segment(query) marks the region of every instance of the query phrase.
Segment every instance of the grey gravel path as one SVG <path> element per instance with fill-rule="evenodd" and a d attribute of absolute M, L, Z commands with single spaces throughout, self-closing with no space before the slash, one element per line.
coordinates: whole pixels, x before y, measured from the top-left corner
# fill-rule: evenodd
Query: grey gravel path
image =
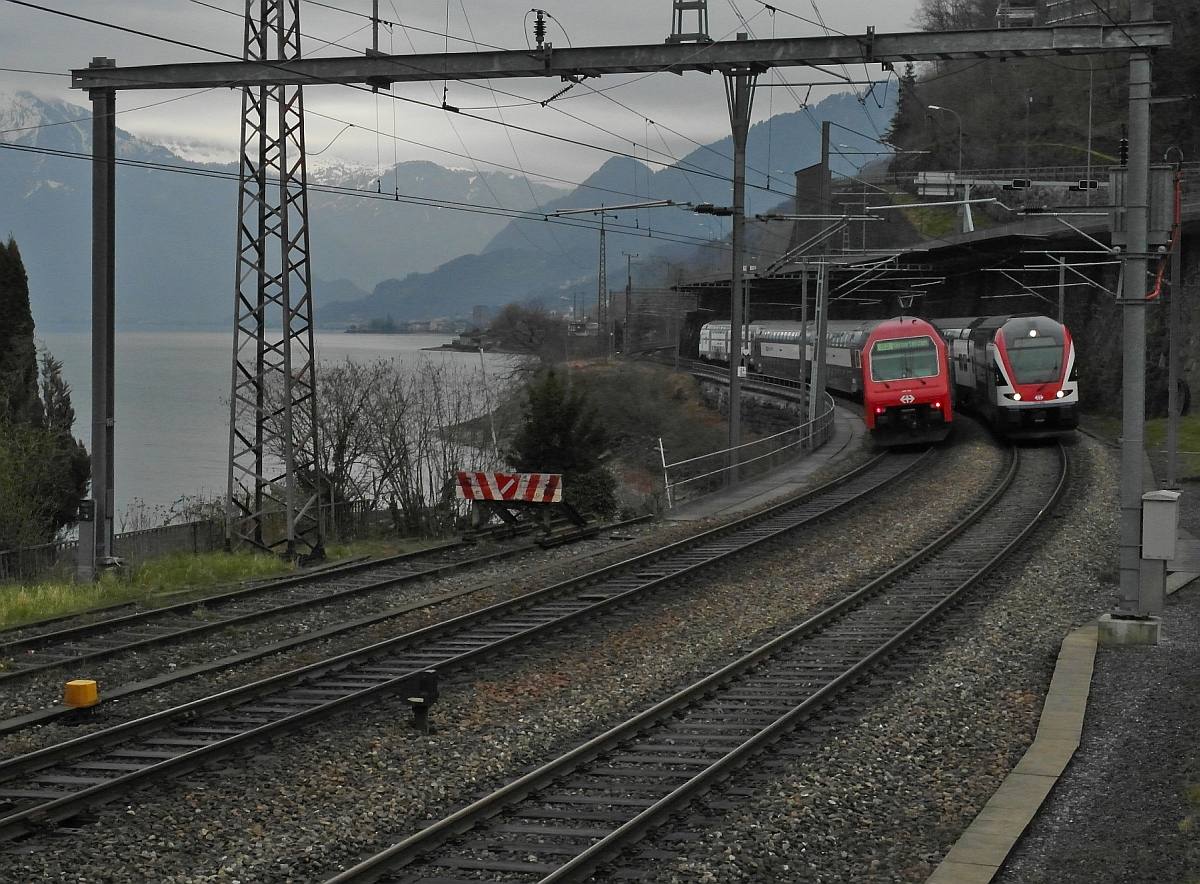
<path fill-rule="evenodd" d="M 999 884 L 1125 882 L 1143 884 L 1200 882 L 1200 585 L 1199 581 L 1170 597 L 1164 614 L 1161 644 L 1155 648 L 1098 649 L 1081 745 L 1067 771 L 995 880 Z M 1200 523 L 1197 488 L 1185 489 L 1188 511 L 1182 522 L 1193 525 Z"/>

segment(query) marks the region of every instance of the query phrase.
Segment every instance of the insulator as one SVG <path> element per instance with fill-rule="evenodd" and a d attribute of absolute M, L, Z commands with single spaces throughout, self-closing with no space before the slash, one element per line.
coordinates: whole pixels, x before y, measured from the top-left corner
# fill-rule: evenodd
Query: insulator
<path fill-rule="evenodd" d="M 1129 138 L 1121 138 L 1119 144 L 1119 166 L 1127 166 L 1129 159 Z"/>
<path fill-rule="evenodd" d="M 544 16 L 545 14 L 543 10 L 534 10 L 536 14 L 534 29 L 535 42 L 539 48 L 544 45 L 546 33 L 546 24 Z"/>

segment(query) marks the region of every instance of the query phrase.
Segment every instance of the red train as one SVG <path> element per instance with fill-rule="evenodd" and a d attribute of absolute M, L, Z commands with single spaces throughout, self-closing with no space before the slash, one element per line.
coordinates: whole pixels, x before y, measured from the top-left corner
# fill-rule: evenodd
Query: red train
<path fill-rule="evenodd" d="M 885 446 L 942 441 L 949 435 L 953 425 L 953 406 L 946 346 L 936 328 L 923 319 L 903 316 L 877 322 L 864 340 L 860 353 L 863 381 L 864 419 L 876 442 Z"/>
<path fill-rule="evenodd" d="M 864 421 L 877 444 L 888 446 L 943 441 L 952 430 L 953 412 L 946 346 L 937 329 L 925 321 L 911 316 L 882 320 L 829 321 L 827 328 L 825 356 L 827 387 L 832 391 L 864 400 Z M 748 367 L 757 373 L 792 380 L 799 380 L 802 345 L 809 380 L 813 355 L 814 323 L 808 323 L 807 335 L 801 323 L 785 321 L 758 321 L 751 326 L 751 354 Z M 701 358 L 721 361 L 728 356 L 714 346 L 706 351 L 704 342 L 717 340 L 727 323 L 713 323 L 707 338 L 702 329 Z"/>

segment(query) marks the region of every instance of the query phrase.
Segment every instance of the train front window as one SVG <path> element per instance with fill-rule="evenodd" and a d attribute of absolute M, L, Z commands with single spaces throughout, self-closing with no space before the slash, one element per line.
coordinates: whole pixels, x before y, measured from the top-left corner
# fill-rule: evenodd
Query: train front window
<path fill-rule="evenodd" d="M 1006 341 L 1008 357 L 1015 383 L 1024 385 L 1029 384 L 1040 384 L 1057 382 L 1061 378 L 1063 353 L 1063 341 L 1047 336 L 1030 337 L 1026 336 Z"/>
<path fill-rule="evenodd" d="M 1060 380 L 1063 370 L 1065 330 L 1062 325 L 1045 316 L 1022 316 L 1012 318 L 1001 327 L 998 337 L 998 342 L 1002 341 L 1006 352 L 1012 381 L 1020 385 L 1028 385 L 1054 383 Z"/>
<path fill-rule="evenodd" d="M 937 347 L 929 336 L 914 337 L 875 341 L 870 352 L 871 379 L 877 382 L 884 382 L 936 376 L 939 372 L 939 361 Z"/>

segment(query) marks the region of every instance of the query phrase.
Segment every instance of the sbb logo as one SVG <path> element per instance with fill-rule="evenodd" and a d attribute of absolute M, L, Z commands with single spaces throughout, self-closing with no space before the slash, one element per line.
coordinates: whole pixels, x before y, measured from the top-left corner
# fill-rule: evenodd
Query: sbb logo
<path fill-rule="evenodd" d="M 905 394 L 900 397 L 900 402 L 903 404 L 912 404 L 915 400 L 915 396 L 911 394 Z"/>

